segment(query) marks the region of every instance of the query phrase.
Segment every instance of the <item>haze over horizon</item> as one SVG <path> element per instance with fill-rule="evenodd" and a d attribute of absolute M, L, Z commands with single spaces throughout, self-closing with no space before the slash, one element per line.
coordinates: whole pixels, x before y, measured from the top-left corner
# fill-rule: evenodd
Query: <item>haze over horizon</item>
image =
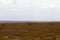
<path fill-rule="evenodd" d="M 60 1 L 59 0 L 16 0 L 14 1 L 14 0 L 9 0 L 10 2 L 9 2 L 6 0 L 5 2 L 4 0 L 2 1 L 2 4 L 0 3 L 0 21 L 60 21 L 59 17 L 60 18 L 60 11 L 59 10 L 60 10 L 60 6 L 59 6 L 60 5 Z M 4 3 L 6 3 L 5 5 Z M 1 2 L 1 0 L 0 1 Z M 13 1 L 11 2 L 11 1 Z M 3 5 L 2 4 L 3 4 Z M 8 4 L 8 5 L 7 5 Z M 14 7 L 13 7 L 14 6 Z"/>

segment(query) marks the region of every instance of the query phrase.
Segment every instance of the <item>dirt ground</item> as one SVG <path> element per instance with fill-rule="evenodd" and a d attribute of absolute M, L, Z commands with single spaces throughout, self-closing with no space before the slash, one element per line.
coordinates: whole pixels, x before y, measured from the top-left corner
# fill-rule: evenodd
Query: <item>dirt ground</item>
<path fill-rule="evenodd" d="M 0 23 L 0 40 L 60 40 L 60 22 L 47 22 L 45 23 Z"/>

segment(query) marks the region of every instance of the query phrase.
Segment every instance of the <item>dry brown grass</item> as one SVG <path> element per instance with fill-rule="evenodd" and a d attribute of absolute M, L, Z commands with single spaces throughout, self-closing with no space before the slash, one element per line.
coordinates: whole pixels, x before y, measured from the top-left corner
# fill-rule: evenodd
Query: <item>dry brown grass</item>
<path fill-rule="evenodd" d="M 60 23 L 56 22 L 57 23 L 0 23 L 0 40 L 60 40 Z"/>

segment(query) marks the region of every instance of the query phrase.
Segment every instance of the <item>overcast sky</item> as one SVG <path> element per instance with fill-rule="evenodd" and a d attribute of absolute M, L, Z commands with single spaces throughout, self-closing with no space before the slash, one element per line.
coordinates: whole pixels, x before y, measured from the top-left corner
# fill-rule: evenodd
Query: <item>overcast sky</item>
<path fill-rule="evenodd" d="M 58 0 L 10 0 L 6 1 L 8 0 L 4 1 L 5 0 L 2 1 L 0 0 L 0 21 L 60 21 L 60 8 L 59 4 L 60 6 L 60 1 Z"/>

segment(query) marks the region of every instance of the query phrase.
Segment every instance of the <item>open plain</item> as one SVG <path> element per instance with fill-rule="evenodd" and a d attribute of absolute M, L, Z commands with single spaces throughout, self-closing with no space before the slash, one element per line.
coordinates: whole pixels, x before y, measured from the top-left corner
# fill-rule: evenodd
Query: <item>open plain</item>
<path fill-rule="evenodd" d="M 42 23 L 35 22 L 37 23 L 33 22 L 32 23 L 26 22 L 28 23 L 0 23 L 0 40 L 60 40 L 60 22 L 40 22 Z"/>

